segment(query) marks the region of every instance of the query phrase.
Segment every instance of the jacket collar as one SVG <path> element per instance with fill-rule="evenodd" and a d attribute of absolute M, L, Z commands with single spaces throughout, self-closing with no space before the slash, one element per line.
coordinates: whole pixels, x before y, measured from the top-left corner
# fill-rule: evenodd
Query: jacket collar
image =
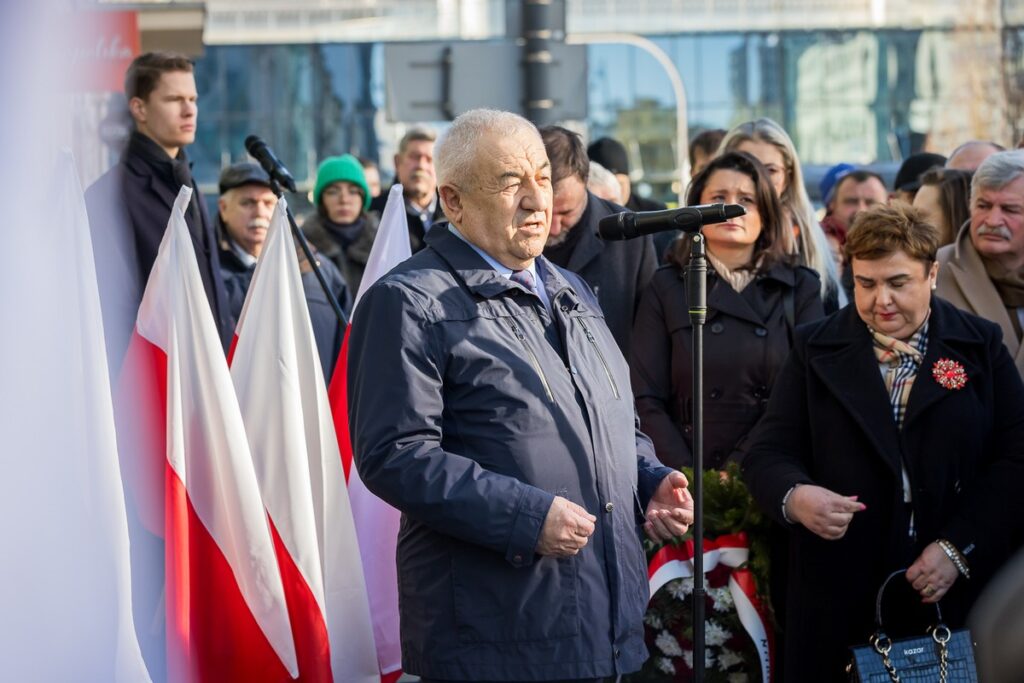
<path fill-rule="evenodd" d="M 427 234 L 427 249 L 433 249 L 449 266 L 455 274 L 472 293 L 484 298 L 495 298 L 506 292 L 518 288 L 515 284 L 497 272 L 468 244 L 450 232 L 447 222 L 434 225 Z M 569 290 L 576 305 L 572 308 L 579 308 L 579 298 L 563 275 L 542 255 L 536 259 L 539 274 L 542 278 L 550 301 L 555 304 L 556 298 L 561 299 L 565 294 L 564 290 Z"/>
<path fill-rule="evenodd" d="M 757 325 L 764 325 L 764 320 L 753 309 L 741 293 L 736 291 L 725 279 L 717 276 L 709 265 L 707 305 L 712 318 L 719 312 Z M 758 275 L 747 287 L 761 287 L 770 281 L 781 283 L 784 287 L 793 288 L 796 280 L 795 269 L 780 263 L 772 266 Z M 677 266 L 680 279 L 685 280 L 685 267 Z"/>
<path fill-rule="evenodd" d="M 854 305 L 849 305 L 827 319 L 808 339 L 809 366 L 848 410 L 897 478 L 900 474 L 901 438 L 892 415 L 891 404 L 878 363 L 872 349 L 872 341 L 867 326 L 860 318 Z M 939 359 L 946 358 L 960 362 L 969 377 L 978 372 L 977 366 L 968 359 L 976 354 L 964 354 L 969 347 L 985 343 L 977 331 L 967 325 L 963 316 L 943 300 L 932 297 L 927 350 L 911 390 L 902 430 L 907 431 L 932 405 L 954 393 L 940 385 L 932 378 L 932 369 Z"/>
<path fill-rule="evenodd" d="M 1011 320 L 998 292 L 988 275 L 982 258 L 974 246 L 970 236 L 970 220 L 961 227 L 954 245 L 954 258 L 942 264 L 941 268 L 947 268 L 951 276 L 976 315 L 996 323 L 1002 328 L 1004 339 L 1012 354 L 1017 353 L 1017 337 Z"/>
<path fill-rule="evenodd" d="M 587 190 L 587 206 L 577 225 L 574 229 L 582 231 L 566 265 L 567 269 L 577 273 L 581 272 L 584 268 L 599 257 L 604 249 L 604 242 L 598 238 L 595 233 L 598 219 L 606 213 L 601 211 L 600 200 Z"/>

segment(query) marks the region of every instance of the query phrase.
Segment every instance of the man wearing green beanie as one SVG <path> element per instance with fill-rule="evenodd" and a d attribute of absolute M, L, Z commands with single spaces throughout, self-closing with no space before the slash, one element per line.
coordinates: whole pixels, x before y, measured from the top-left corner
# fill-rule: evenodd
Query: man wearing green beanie
<path fill-rule="evenodd" d="M 327 158 L 319 166 L 313 193 L 313 201 L 316 211 L 304 221 L 303 231 L 320 252 L 334 263 L 342 273 L 351 292 L 357 294 L 378 225 L 378 215 L 368 211 L 371 197 L 363 169 L 357 158 L 349 154 Z"/>

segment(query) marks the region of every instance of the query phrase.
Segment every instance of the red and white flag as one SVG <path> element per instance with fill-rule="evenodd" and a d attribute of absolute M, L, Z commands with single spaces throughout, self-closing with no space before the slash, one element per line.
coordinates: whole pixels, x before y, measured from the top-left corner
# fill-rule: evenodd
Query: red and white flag
<path fill-rule="evenodd" d="M 347 373 L 349 329 L 346 335 L 330 387 L 330 400 L 336 429 L 348 479 L 349 496 L 357 533 L 373 622 L 378 664 L 386 682 L 396 680 L 401 673 L 401 653 L 399 627 L 397 570 L 395 560 L 401 513 L 370 492 L 361 481 L 355 468 L 351 467 L 352 453 L 348 422 Z M 365 291 L 381 277 L 411 255 L 402 185 L 392 186 L 355 301 L 353 312 Z"/>
<path fill-rule="evenodd" d="M 41 173 L 4 215 L 10 224 L 0 256 L 0 327 L 11 332 L 0 337 L 0 441 L 3 445 L 4 473 L 0 486 L 0 530 L 5 560 L 0 565 L 0 657 L 5 681 L 107 681 L 113 683 L 149 683 L 133 618 L 127 518 L 118 458 L 111 392 L 92 243 L 82 189 L 70 151 L 59 152 L 54 175 Z M 45 222 L 28 213 L 18 218 L 18 204 L 35 207 L 48 201 Z M 34 149 L 34 162 L 53 162 L 45 147 Z M 28 253 L 47 254 L 44 260 L 25 257 Z"/>
<path fill-rule="evenodd" d="M 123 472 L 143 524 L 164 539 L 167 681 L 281 681 L 298 676 L 299 670 L 281 574 L 235 392 L 202 282 L 184 214 L 193 191 L 183 186 L 178 195 L 147 285 L 119 383 L 119 440 Z"/>
<path fill-rule="evenodd" d="M 285 214 L 286 200 L 279 201 L 237 326 L 231 370 L 263 500 L 273 531 L 295 638 L 300 680 L 308 682 L 378 683 L 379 677 L 365 583 L 340 454 L 294 247 Z"/>

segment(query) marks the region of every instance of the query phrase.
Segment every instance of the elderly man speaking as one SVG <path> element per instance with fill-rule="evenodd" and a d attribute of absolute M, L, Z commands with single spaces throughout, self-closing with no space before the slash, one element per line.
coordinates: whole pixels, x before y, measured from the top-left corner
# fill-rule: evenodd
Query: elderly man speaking
<path fill-rule="evenodd" d="M 640 523 L 652 538 L 667 539 L 686 532 L 694 509 L 683 474 L 658 465 L 650 440 L 637 430 L 627 367 L 606 325 L 594 294 L 580 278 L 541 257 L 551 221 L 552 194 L 550 165 L 537 128 L 516 114 L 476 109 L 457 118 L 435 151 L 440 197 L 451 225 L 436 225 L 427 236 L 427 247 L 373 285 L 357 309 L 350 342 L 348 395 L 356 466 L 369 489 L 403 512 L 397 555 L 404 669 L 431 681 L 590 681 L 639 669 L 646 658 L 642 620 L 648 597 L 645 563 L 638 533 Z"/>

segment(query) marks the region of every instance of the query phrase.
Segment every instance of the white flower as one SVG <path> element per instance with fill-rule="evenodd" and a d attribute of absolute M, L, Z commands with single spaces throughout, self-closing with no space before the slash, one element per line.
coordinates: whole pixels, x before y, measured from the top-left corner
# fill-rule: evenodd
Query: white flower
<path fill-rule="evenodd" d="M 713 588 L 708 591 L 713 600 L 714 610 L 723 613 L 731 611 L 735 605 L 731 590 L 726 586 L 719 588 Z"/>
<path fill-rule="evenodd" d="M 720 670 L 725 671 L 734 666 L 743 662 L 742 657 L 737 653 L 726 648 L 722 648 L 718 657 L 718 662 Z"/>
<path fill-rule="evenodd" d="M 728 683 L 748 683 L 749 679 L 748 674 L 744 672 L 736 672 L 728 675 Z"/>
<path fill-rule="evenodd" d="M 658 657 L 656 661 L 656 667 L 666 674 L 672 675 L 676 674 L 675 667 L 670 658 L 664 657 Z"/>
<path fill-rule="evenodd" d="M 705 648 L 705 671 L 713 667 L 715 662 L 715 658 L 709 649 Z M 692 670 L 693 668 L 693 650 L 683 650 L 682 655 L 688 667 Z"/>
<path fill-rule="evenodd" d="M 644 622 L 653 628 L 658 629 L 662 628 L 662 622 L 660 618 L 656 613 L 652 612 L 646 612 L 644 618 Z"/>
<path fill-rule="evenodd" d="M 655 644 L 664 654 L 670 657 L 679 656 L 684 654 L 678 642 L 668 631 L 662 630 L 656 638 Z"/>
<path fill-rule="evenodd" d="M 667 587 L 667 589 L 672 596 L 681 601 L 682 601 L 693 592 L 693 580 L 691 576 L 680 580 L 670 582 Z"/>
<path fill-rule="evenodd" d="M 708 646 L 718 646 L 722 645 L 732 637 L 732 633 L 713 620 L 708 620 L 705 634 L 705 641 Z"/>

